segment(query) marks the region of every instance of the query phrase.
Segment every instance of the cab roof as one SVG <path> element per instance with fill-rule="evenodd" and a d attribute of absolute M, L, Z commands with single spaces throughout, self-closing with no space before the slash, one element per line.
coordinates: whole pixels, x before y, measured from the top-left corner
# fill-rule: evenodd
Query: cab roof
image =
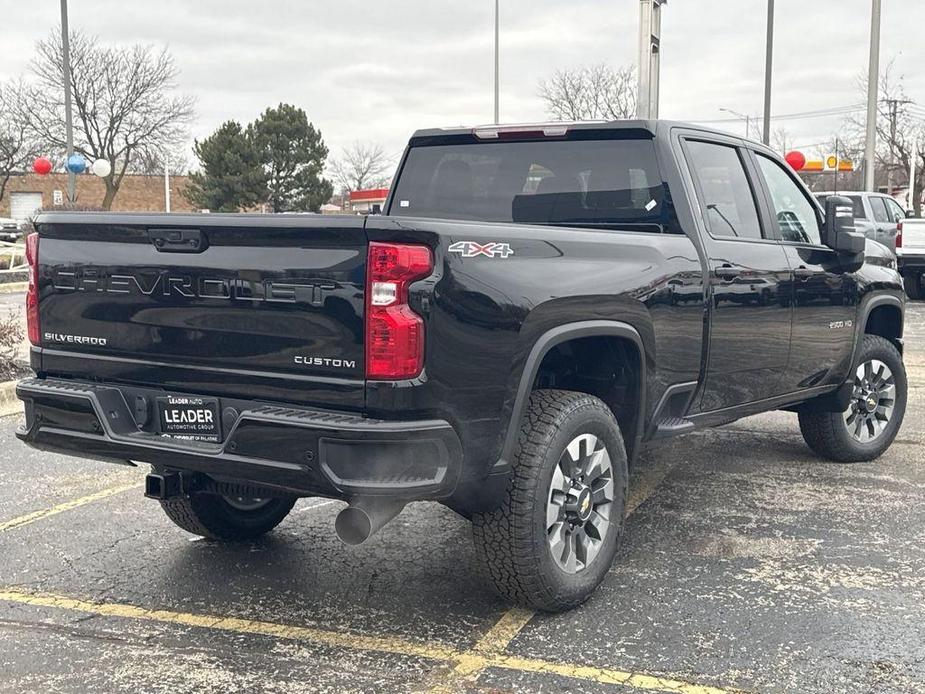
<path fill-rule="evenodd" d="M 423 144 L 422 140 L 447 140 L 458 142 L 462 139 L 473 138 L 478 141 L 556 138 L 595 133 L 608 133 L 612 136 L 654 138 L 676 127 L 699 131 L 737 140 L 743 139 L 727 132 L 692 123 L 680 121 L 644 119 L 578 121 L 551 121 L 532 123 L 502 124 L 491 124 L 471 126 L 456 126 L 416 130 L 411 139 L 411 144 Z"/>

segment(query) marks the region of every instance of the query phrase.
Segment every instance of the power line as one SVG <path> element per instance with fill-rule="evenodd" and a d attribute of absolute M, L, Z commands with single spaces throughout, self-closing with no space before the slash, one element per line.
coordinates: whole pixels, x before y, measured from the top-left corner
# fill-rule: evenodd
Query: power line
<path fill-rule="evenodd" d="M 770 120 L 793 120 L 834 116 L 839 115 L 844 115 L 862 110 L 864 108 L 863 104 L 855 104 L 836 107 L 784 114 L 772 115 Z M 698 119 L 693 122 L 701 123 L 728 123 L 740 121 L 742 118 L 722 118 L 720 119 Z"/>

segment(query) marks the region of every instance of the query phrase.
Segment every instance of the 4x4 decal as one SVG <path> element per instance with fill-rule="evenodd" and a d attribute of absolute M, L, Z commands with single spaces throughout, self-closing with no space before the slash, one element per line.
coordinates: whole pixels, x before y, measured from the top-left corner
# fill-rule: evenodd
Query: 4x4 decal
<path fill-rule="evenodd" d="M 449 246 L 448 251 L 452 253 L 457 253 L 466 258 L 481 256 L 506 258 L 514 254 L 514 252 L 508 243 L 490 242 L 484 244 L 472 241 L 458 241 Z"/>

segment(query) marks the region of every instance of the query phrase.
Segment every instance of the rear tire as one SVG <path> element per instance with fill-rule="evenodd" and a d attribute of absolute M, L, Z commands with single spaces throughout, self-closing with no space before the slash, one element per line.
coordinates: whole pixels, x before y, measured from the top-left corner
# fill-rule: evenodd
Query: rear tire
<path fill-rule="evenodd" d="M 503 502 L 497 510 L 472 516 L 474 541 L 483 574 L 496 593 L 512 602 L 551 612 L 570 610 L 585 601 L 603 580 L 611 566 L 622 536 L 627 486 L 627 458 L 619 426 L 609 408 L 597 397 L 577 392 L 554 390 L 539 390 L 532 393 L 512 462 L 512 472 Z"/>
<path fill-rule="evenodd" d="M 263 535 L 273 529 L 286 517 L 293 507 L 296 499 L 291 497 L 263 499 L 229 498 L 215 494 L 197 493 L 191 495 L 179 497 L 159 502 L 165 513 L 176 525 L 190 533 L 214 540 L 232 541 L 249 540 Z"/>
<path fill-rule="evenodd" d="M 799 412 L 800 430 L 808 446 L 819 455 L 837 462 L 849 463 L 873 461 L 888 449 L 895 438 L 903 421 L 907 398 L 907 379 L 901 355 L 893 344 L 883 337 L 872 335 L 864 335 L 855 375 L 855 385 L 850 407 L 844 413 L 822 412 Z"/>

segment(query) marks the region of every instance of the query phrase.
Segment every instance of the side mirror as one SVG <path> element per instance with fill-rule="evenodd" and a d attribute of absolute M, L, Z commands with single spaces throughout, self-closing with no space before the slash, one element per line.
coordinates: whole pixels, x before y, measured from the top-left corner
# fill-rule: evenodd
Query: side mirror
<path fill-rule="evenodd" d="M 852 255 L 863 253 L 865 249 L 866 240 L 863 233 L 856 231 L 854 217 L 852 200 L 838 196 L 828 196 L 825 202 L 825 219 L 826 245 L 841 254 Z"/>
<path fill-rule="evenodd" d="M 908 218 L 915 218 L 915 211 L 912 209 L 907 209 L 905 212 L 905 217 Z"/>

